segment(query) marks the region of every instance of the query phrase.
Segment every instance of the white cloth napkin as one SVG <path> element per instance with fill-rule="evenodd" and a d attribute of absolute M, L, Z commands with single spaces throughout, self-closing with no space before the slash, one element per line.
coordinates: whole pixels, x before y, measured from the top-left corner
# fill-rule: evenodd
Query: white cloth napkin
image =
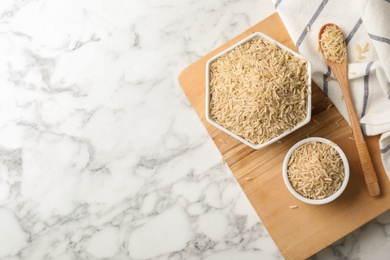
<path fill-rule="evenodd" d="M 345 119 L 350 122 L 341 91 L 335 78 L 331 73 L 322 55 L 318 51 L 318 31 L 326 23 L 336 23 L 342 30 L 346 39 L 349 62 L 349 81 L 351 94 L 357 115 L 360 121 L 361 127 L 365 135 L 374 135 L 381 134 L 380 147 L 383 164 L 390 180 L 390 0 L 346 0 L 342 1 L 334 0 L 302 0 L 298 1 L 280 0 L 272 0 L 276 9 L 284 23 L 299 52 L 310 61 L 312 68 L 312 77 L 314 81 L 332 101 Z M 358 55 L 357 45 L 363 49 L 368 44 L 367 52 Z"/>

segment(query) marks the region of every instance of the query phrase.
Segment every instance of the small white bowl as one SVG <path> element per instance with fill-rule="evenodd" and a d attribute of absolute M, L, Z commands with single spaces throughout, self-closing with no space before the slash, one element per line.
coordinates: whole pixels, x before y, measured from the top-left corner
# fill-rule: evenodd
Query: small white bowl
<path fill-rule="evenodd" d="M 326 204 L 334 200 L 340 196 L 344 191 L 348 183 L 350 174 L 350 170 L 347 158 L 345 154 L 339 146 L 331 141 L 327 139 L 319 137 L 311 137 L 305 139 L 298 142 L 293 146 L 290 149 L 285 157 L 282 168 L 282 172 L 284 181 L 287 188 L 291 194 L 304 203 L 316 205 Z M 312 142 L 321 142 L 329 145 L 333 147 L 339 154 L 342 160 L 344 167 L 344 179 L 340 189 L 330 196 L 323 199 L 316 200 L 307 198 L 299 194 L 292 186 L 289 180 L 287 170 L 288 163 L 293 152 L 299 147 L 305 144 Z"/>
<path fill-rule="evenodd" d="M 280 43 L 275 40 L 264 34 L 259 32 L 254 33 L 225 50 L 216 55 L 207 61 L 206 66 L 206 119 L 209 123 L 233 137 L 238 140 L 256 150 L 263 148 L 275 142 L 305 125 L 310 122 L 311 118 L 311 66 L 309 61 L 297 53 Z M 264 143 L 256 145 L 251 143 L 222 126 L 213 120 L 210 115 L 210 67 L 211 63 L 226 53 L 229 52 L 238 46 L 244 44 L 249 41 L 256 38 L 262 38 L 269 41 L 274 43 L 282 49 L 289 52 L 293 55 L 302 59 L 306 61 L 307 65 L 308 82 L 308 86 L 307 109 L 307 113 L 305 119 L 293 128 L 270 140 Z"/>

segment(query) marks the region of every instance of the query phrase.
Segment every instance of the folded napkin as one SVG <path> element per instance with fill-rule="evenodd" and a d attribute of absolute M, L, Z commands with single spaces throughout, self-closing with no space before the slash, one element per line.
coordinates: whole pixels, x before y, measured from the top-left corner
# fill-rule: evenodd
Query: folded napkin
<path fill-rule="evenodd" d="M 318 31 L 326 23 L 336 23 L 342 30 L 346 40 L 349 63 L 349 81 L 351 94 L 357 115 L 360 121 L 361 127 L 365 135 L 374 135 L 381 134 L 380 143 L 380 150 L 384 167 L 390 180 L 390 25 L 390 0 L 346 0 L 342 1 L 332 0 L 302 0 L 298 1 L 278 0 L 272 0 L 276 9 L 284 23 L 299 52 L 310 61 L 312 68 L 312 79 L 332 101 L 345 119 L 349 122 L 347 110 L 338 83 L 326 64 L 322 54 L 318 52 Z"/>

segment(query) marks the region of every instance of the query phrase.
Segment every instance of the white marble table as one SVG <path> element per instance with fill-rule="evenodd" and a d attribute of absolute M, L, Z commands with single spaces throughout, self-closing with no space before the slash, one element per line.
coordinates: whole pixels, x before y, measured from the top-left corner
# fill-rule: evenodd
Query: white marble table
<path fill-rule="evenodd" d="M 177 83 L 177 77 L 182 69 L 275 11 L 270 0 L 215 1 L 171 0 L 164 1 L 122 0 L 59 1 L 49 0 L 24 1 L 9 0 L 0 2 L 0 259 L 279 259 L 283 258 L 229 170 L 221 161 L 221 156 Z M 313 257 L 313 259 L 390 259 L 390 212 L 387 212 Z"/>

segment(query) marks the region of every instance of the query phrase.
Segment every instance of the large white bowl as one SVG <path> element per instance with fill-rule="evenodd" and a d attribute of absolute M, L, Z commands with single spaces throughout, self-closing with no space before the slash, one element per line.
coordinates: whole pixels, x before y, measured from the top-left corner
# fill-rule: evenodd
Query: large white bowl
<path fill-rule="evenodd" d="M 331 141 L 327 139 L 319 137 L 311 137 L 302 140 L 298 142 L 293 146 L 290 149 L 285 157 L 282 168 L 282 172 L 284 181 L 287 188 L 294 197 L 305 203 L 316 205 L 325 204 L 335 200 L 337 198 L 342 194 L 347 186 L 349 180 L 350 174 L 350 170 L 347 158 L 345 154 L 339 146 Z M 321 199 L 316 200 L 307 198 L 299 194 L 292 186 L 289 180 L 287 171 L 288 163 L 293 152 L 299 147 L 305 144 L 312 142 L 319 142 L 327 144 L 333 147 L 339 154 L 342 160 L 344 167 L 344 179 L 342 184 L 340 188 L 335 193 L 328 197 Z"/>
<path fill-rule="evenodd" d="M 256 32 L 235 44 L 229 48 L 221 52 L 213 57 L 207 61 L 206 66 L 206 119 L 209 123 L 245 144 L 256 150 L 263 148 L 275 142 L 305 125 L 310 122 L 311 118 L 311 66 L 308 60 L 303 57 L 297 53 L 280 43 L 275 40 L 264 34 L 259 32 Z M 271 42 L 273 42 L 282 49 L 288 51 L 293 55 L 305 60 L 307 64 L 308 84 L 307 109 L 307 113 L 305 119 L 293 128 L 270 140 L 264 143 L 256 145 L 251 143 L 227 129 L 213 120 L 210 115 L 210 67 L 211 63 L 226 53 L 232 50 L 236 47 L 256 38 L 262 38 Z"/>

